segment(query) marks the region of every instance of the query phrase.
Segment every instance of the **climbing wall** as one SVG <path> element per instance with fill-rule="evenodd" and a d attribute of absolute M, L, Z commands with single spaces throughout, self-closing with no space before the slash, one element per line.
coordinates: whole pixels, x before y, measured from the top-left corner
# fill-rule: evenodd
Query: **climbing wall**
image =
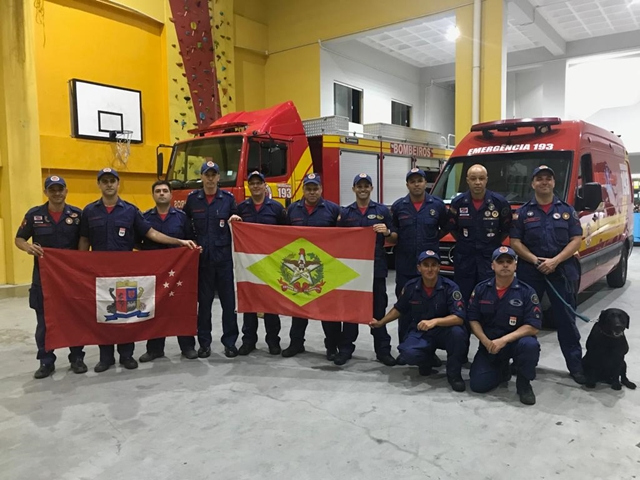
<path fill-rule="evenodd" d="M 167 57 L 169 81 L 168 85 L 169 93 L 169 109 L 171 121 L 170 128 L 171 142 L 187 139 L 192 137 L 187 131 L 197 126 L 195 113 L 187 79 L 182 75 L 184 72 L 184 66 L 180 52 L 175 27 L 174 29 L 172 24 L 166 28 L 167 42 Z"/>
<path fill-rule="evenodd" d="M 208 1 L 202 0 L 169 0 L 172 15 L 170 19 L 175 27 L 177 42 L 176 46 L 181 60 L 175 63 L 178 68 L 182 70 L 179 75 L 185 79 L 188 85 L 188 91 L 177 93 L 178 97 L 183 94 L 184 110 L 179 112 L 180 118 L 176 118 L 180 125 L 188 130 L 195 127 L 205 127 L 221 116 L 216 69 L 214 41 L 212 37 L 211 21 L 213 16 Z M 173 77 L 172 82 L 179 83 L 178 77 Z M 194 119 L 193 126 L 188 123 Z M 195 118 L 189 112 L 195 113 Z"/>
<path fill-rule="evenodd" d="M 217 79 L 221 110 L 223 115 L 227 113 L 236 111 L 235 104 L 235 85 L 234 45 L 233 4 L 233 0 L 209 0 L 209 8 L 212 18 L 212 29 L 214 41 L 214 50 Z"/>

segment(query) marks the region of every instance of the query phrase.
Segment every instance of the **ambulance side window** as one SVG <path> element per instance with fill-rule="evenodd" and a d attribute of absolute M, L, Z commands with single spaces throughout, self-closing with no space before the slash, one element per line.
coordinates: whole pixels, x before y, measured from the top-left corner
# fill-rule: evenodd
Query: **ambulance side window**
<path fill-rule="evenodd" d="M 581 211 L 585 209 L 584 185 L 593 182 L 593 167 L 591 154 L 584 154 L 580 157 L 580 161 L 578 169 L 578 173 L 576 195 L 574 206 L 577 211 Z"/>

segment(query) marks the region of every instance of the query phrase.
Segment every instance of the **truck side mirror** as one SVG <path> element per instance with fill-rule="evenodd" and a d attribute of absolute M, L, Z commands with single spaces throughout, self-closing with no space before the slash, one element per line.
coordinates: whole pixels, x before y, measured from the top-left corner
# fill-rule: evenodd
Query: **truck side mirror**
<path fill-rule="evenodd" d="M 163 164 L 163 153 L 158 151 L 157 156 L 157 177 L 159 178 L 163 175 L 164 171 Z"/>
<path fill-rule="evenodd" d="M 590 182 L 578 188 L 574 205 L 576 210 L 579 211 L 588 210 L 595 211 L 602 202 L 602 186 L 596 182 Z"/>

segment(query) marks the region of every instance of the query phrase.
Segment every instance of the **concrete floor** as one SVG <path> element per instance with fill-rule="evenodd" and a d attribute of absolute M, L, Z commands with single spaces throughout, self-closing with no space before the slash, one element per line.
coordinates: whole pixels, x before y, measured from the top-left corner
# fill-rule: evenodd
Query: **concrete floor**
<path fill-rule="evenodd" d="M 167 357 L 130 372 L 119 368 L 97 375 L 91 370 L 97 361 L 98 347 L 87 347 L 88 374 L 76 375 L 67 370 L 66 352 L 58 352 L 58 369 L 52 377 L 37 381 L 31 377 L 37 367 L 33 337 L 35 317 L 24 298 L 0 299 L 0 478 L 13 480 L 132 479 L 394 479 L 466 479 L 525 479 L 552 478 L 627 479 L 640 477 L 640 391 L 614 391 L 604 384 L 593 390 L 582 389 L 567 376 L 554 331 L 541 332 L 542 355 L 534 388 L 539 403 L 530 408 L 518 403 L 514 380 L 490 394 L 454 393 L 449 388 L 443 372 L 434 377 L 421 378 L 414 367 L 385 367 L 374 361 L 371 337 L 363 325 L 354 359 L 341 369 L 325 361 L 320 323 L 311 321 L 307 336 L 307 353 L 289 359 L 268 356 L 264 342 L 249 357 L 225 358 L 218 343 L 209 360 L 181 360 L 175 339 L 168 340 Z M 580 311 L 593 318 L 610 305 L 625 309 L 633 316 L 640 303 L 640 250 L 635 250 L 629 265 L 629 280 L 623 289 L 611 290 L 602 281 L 581 296 Z M 627 336 L 632 349 L 627 358 L 630 380 L 640 383 L 640 320 L 633 318 Z M 584 343 L 591 326 L 578 320 Z M 286 347 L 290 318 L 282 321 Z M 144 346 L 138 343 L 136 357 L 144 352 Z M 219 303 L 215 302 L 215 318 L 219 319 Z M 219 324 L 213 336 L 220 336 Z M 393 292 L 391 277 L 388 292 Z"/>

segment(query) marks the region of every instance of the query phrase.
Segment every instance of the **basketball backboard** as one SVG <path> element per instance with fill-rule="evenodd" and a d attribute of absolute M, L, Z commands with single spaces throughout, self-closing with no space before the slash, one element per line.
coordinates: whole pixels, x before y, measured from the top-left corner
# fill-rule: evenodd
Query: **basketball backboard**
<path fill-rule="evenodd" d="M 78 138 L 112 141 L 117 141 L 112 131 L 131 131 L 131 143 L 141 143 L 143 139 L 142 132 L 142 114 L 141 91 L 106 85 L 72 78 L 69 82 L 72 116 L 72 136 Z"/>

